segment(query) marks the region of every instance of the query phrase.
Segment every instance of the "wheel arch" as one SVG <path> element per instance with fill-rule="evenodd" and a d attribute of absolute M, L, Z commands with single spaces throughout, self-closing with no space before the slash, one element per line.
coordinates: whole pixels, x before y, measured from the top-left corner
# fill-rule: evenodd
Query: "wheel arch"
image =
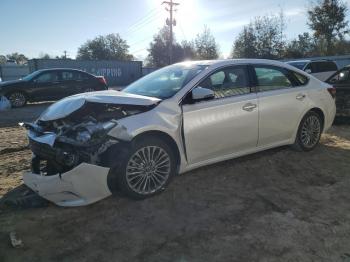
<path fill-rule="evenodd" d="M 322 132 L 323 132 L 325 120 L 325 115 L 322 109 L 318 107 L 314 107 L 312 108 L 305 113 L 303 117 L 308 113 L 310 112 L 314 112 L 318 114 L 321 118 L 322 122 Z"/>
<path fill-rule="evenodd" d="M 26 102 L 25 102 L 24 106 L 27 102 L 31 101 L 31 96 L 28 94 L 29 93 L 21 89 L 12 89 L 4 92 L 4 96 L 8 99 L 9 99 L 9 96 L 14 93 L 18 92 L 23 94 L 25 97 Z"/>
<path fill-rule="evenodd" d="M 5 91 L 4 96 L 8 97 L 8 96 L 12 94 L 12 93 L 19 92 L 24 94 L 28 102 L 29 99 L 30 101 L 30 97 L 29 93 L 21 89 L 10 89 L 12 90 Z"/>
<path fill-rule="evenodd" d="M 307 114 L 310 112 L 314 112 L 321 116 L 322 122 L 322 132 L 323 132 L 325 121 L 325 116 L 324 111 L 320 108 L 316 106 L 315 106 L 305 110 L 305 111 L 301 116 L 295 129 L 292 137 L 290 141 L 291 144 L 294 143 L 295 140 L 300 126 L 300 124 L 302 120 L 305 116 Z"/>
<path fill-rule="evenodd" d="M 161 139 L 167 143 L 170 146 L 174 153 L 176 157 L 176 166 L 177 166 L 176 170 L 178 173 L 181 162 L 181 156 L 180 151 L 176 142 L 170 135 L 165 132 L 157 130 L 149 130 L 151 131 L 147 131 L 140 133 L 133 138 L 132 141 L 138 140 L 139 139 L 143 139 L 150 136 L 155 137 Z"/>

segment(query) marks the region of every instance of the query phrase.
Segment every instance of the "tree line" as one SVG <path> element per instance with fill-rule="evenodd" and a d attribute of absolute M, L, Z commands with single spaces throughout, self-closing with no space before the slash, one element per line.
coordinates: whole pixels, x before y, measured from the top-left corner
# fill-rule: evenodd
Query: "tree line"
<path fill-rule="evenodd" d="M 350 33 L 346 17 L 348 10 L 346 3 L 341 0 L 318 0 L 311 4 L 307 11 L 307 24 L 312 33 L 306 32 L 300 34 L 294 39 L 287 41 L 285 33 L 287 24 L 283 11 L 276 15 L 268 15 L 255 17 L 248 25 L 244 26 L 232 45 L 231 58 L 256 58 L 277 59 L 350 54 L 350 41 L 345 37 Z M 129 44 L 118 34 L 108 34 L 87 41 L 78 48 L 76 59 L 87 60 L 120 60 L 127 61 L 136 59 L 129 51 Z M 219 46 L 209 28 L 205 26 L 203 31 L 192 40 L 178 43 L 174 35 L 172 46 L 173 52 L 173 63 L 186 60 L 204 60 L 217 59 L 220 55 Z M 146 66 L 162 67 L 169 64 L 170 33 L 169 28 L 165 26 L 158 33 L 154 35 L 153 40 L 149 43 L 148 54 L 146 58 Z M 0 56 L 0 64 L 9 59 L 14 60 L 23 65 L 28 59 L 22 54 L 14 53 L 6 56 Z M 42 53 L 39 58 L 55 58 Z M 57 58 L 66 58 L 62 56 Z"/>

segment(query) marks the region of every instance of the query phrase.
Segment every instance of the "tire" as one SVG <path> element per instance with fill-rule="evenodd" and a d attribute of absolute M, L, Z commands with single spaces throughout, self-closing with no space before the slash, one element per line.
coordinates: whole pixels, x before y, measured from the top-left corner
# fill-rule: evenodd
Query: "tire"
<path fill-rule="evenodd" d="M 314 149 L 317 145 L 319 142 L 322 133 L 323 123 L 322 119 L 319 114 L 313 111 L 309 111 L 303 118 L 300 123 L 295 141 L 295 142 L 292 147 L 296 150 L 299 151 L 310 151 Z"/>
<path fill-rule="evenodd" d="M 26 95 L 23 92 L 19 91 L 15 91 L 6 95 L 6 96 L 10 102 L 12 107 L 15 108 L 22 107 L 26 105 L 27 101 Z"/>
<path fill-rule="evenodd" d="M 109 185 L 110 188 L 116 188 L 125 195 L 133 199 L 144 199 L 155 195 L 163 191 L 169 183 L 176 172 L 176 158 L 174 153 L 170 146 L 162 140 L 152 136 L 145 136 L 137 139 L 133 142 L 131 150 L 125 151 L 125 155 L 111 171 L 112 178 L 108 180 L 118 184 L 116 185 Z"/>

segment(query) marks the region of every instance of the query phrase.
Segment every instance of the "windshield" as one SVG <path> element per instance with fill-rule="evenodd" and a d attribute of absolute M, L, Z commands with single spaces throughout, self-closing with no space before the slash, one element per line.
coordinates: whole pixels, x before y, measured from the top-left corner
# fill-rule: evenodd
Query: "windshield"
<path fill-rule="evenodd" d="M 37 76 L 40 72 L 41 71 L 36 71 L 32 73 L 27 75 L 21 79 L 28 81 L 32 80 L 33 78 Z"/>
<path fill-rule="evenodd" d="M 304 66 L 305 68 L 306 62 L 288 62 L 288 64 L 293 66 L 301 70 L 303 70 Z"/>
<path fill-rule="evenodd" d="M 202 65 L 193 65 L 179 64 L 177 65 L 172 65 L 165 67 L 147 75 L 131 84 L 123 90 L 123 92 L 140 95 L 154 97 L 164 99 L 171 97 L 174 95 L 199 73 L 208 66 Z"/>

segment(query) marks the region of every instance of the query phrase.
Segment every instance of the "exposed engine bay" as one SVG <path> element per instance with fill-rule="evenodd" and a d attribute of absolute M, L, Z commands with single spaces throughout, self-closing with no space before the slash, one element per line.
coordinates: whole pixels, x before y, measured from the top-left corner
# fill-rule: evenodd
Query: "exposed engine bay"
<path fill-rule="evenodd" d="M 147 111 L 155 107 L 158 101 L 149 101 L 148 104 L 137 97 L 127 98 L 134 99 L 140 103 L 128 104 L 118 103 L 104 102 L 98 95 L 106 92 L 96 92 L 94 96 L 89 94 L 93 101 L 89 101 L 89 96 L 81 95 L 69 97 L 54 104 L 46 110 L 38 120 L 33 123 L 25 123 L 21 124 L 28 130 L 29 146 L 33 153 L 30 173 L 24 174 L 24 180 L 25 184 L 45 198 L 59 205 L 66 206 L 85 205 L 96 201 L 105 197 L 111 193 L 107 185 L 107 174 L 118 156 L 119 148 L 128 144 L 132 138 L 127 135 L 126 128 L 117 122 L 120 119 Z M 82 186 L 86 181 L 90 181 L 88 185 Z M 121 135 L 115 137 L 116 133 Z M 110 131 L 113 131 L 111 136 Z"/>
<path fill-rule="evenodd" d="M 95 164 L 101 166 L 108 167 L 109 163 L 107 163 L 104 154 L 110 147 L 119 143 L 117 139 L 108 135 L 108 132 L 113 128 L 118 125 L 117 120 L 124 117 L 142 112 L 141 108 L 137 108 L 137 106 L 123 106 L 104 104 L 88 103 L 86 106 L 65 118 L 51 121 L 44 121 L 38 120 L 35 124 L 27 123 L 23 124 L 28 130 L 29 144 L 34 156 L 32 160 L 32 171 L 35 173 L 42 173 L 46 175 L 52 175 L 68 171 L 82 162 Z"/>

